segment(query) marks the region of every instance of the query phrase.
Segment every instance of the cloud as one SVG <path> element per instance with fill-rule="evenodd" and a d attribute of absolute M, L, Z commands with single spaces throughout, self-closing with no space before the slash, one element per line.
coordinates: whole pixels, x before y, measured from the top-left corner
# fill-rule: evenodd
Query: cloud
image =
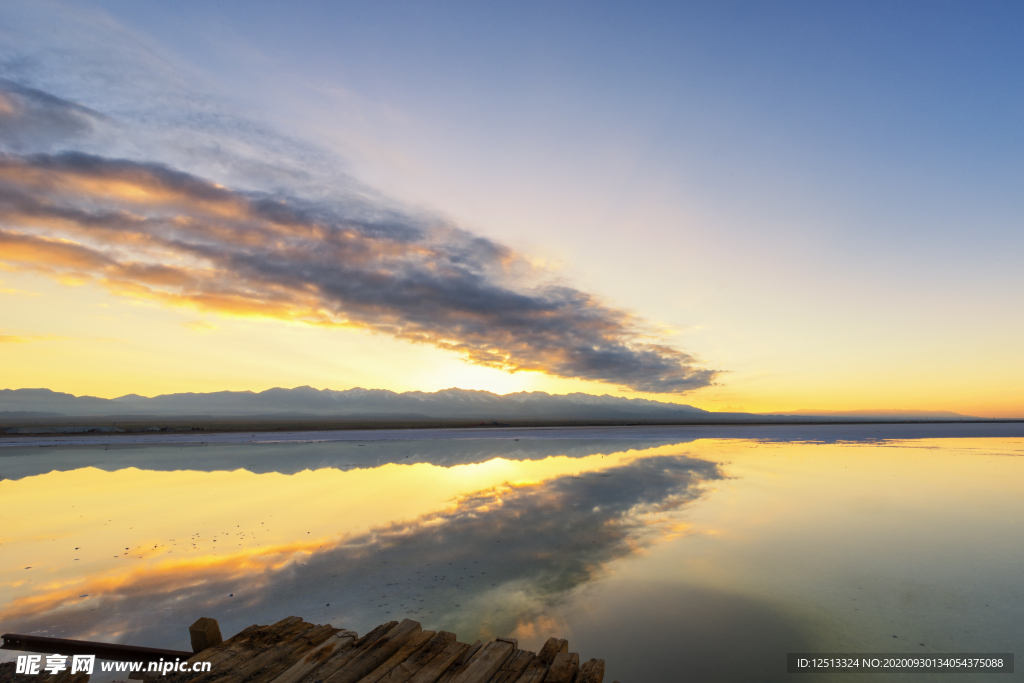
<path fill-rule="evenodd" d="M 268 317 L 318 325 L 355 327 L 451 351 L 472 363 L 512 371 L 527 370 L 608 383 L 646 392 L 677 393 L 713 384 L 717 373 L 667 343 L 643 321 L 561 281 L 553 271 L 540 268 L 502 244 L 472 234 L 433 214 L 409 209 L 350 178 L 346 162 L 323 144 L 286 137 L 227 103 L 224 88 L 109 17 L 67 5 L 60 13 L 26 1 L 5 8 L 0 45 L 0 266 L 35 271 L 68 283 L 94 282 L 118 294 L 211 313 Z"/>
<path fill-rule="evenodd" d="M 306 199 L 288 194 L 236 190 L 158 163 L 113 159 L 77 152 L 0 156 L 0 259 L 10 266 L 77 280 L 90 279 L 121 295 L 228 314 L 264 316 L 314 324 L 358 327 L 449 350 L 472 363 L 511 371 L 532 370 L 563 377 L 605 382 L 647 392 L 682 392 L 711 384 L 716 371 L 701 368 L 690 354 L 653 341 L 643 322 L 574 288 L 558 284 L 551 273 L 538 270 L 511 249 L 438 220 L 365 199 Z"/>
<path fill-rule="evenodd" d="M 0 79 L 0 135 L 4 148 L 14 151 L 30 150 L 37 151 L 59 145 L 70 139 L 84 136 L 92 132 L 95 126 L 103 121 L 103 117 L 95 111 L 39 90 L 22 86 L 9 80 Z"/>

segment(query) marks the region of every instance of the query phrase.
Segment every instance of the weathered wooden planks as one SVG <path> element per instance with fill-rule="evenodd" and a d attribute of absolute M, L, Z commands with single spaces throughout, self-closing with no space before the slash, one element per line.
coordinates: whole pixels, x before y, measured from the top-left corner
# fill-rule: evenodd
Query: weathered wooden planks
<path fill-rule="evenodd" d="M 471 645 L 452 665 L 438 680 L 438 683 L 452 683 L 455 677 L 462 673 L 468 667 L 470 662 L 482 646 L 482 642 L 478 640 Z"/>
<path fill-rule="evenodd" d="M 382 637 L 362 650 L 341 669 L 330 677 L 324 679 L 325 683 L 355 683 L 382 664 L 422 630 L 419 623 L 406 618 L 397 626 Z"/>
<path fill-rule="evenodd" d="M 246 629 L 249 634 L 242 638 L 232 638 L 227 642 L 198 654 L 196 657 L 202 657 L 213 666 L 211 671 L 206 673 L 192 674 L 180 673 L 167 677 L 168 683 L 178 683 L 178 681 L 188 681 L 192 683 L 209 683 L 220 679 L 238 670 L 251 660 L 259 656 L 279 643 L 317 626 L 303 622 L 299 617 L 289 617 L 269 626 Z M 205 657 L 206 653 L 211 653 L 209 657 Z"/>
<path fill-rule="evenodd" d="M 289 668 L 301 658 L 331 637 L 337 630 L 327 625 L 309 629 L 287 641 L 283 642 L 276 646 L 268 653 L 263 661 L 252 661 L 237 672 L 237 679 L 231 679 L 223 683 L 240 683 L 258 675 L 261 680 L 267 681 L 271 680 Z"/>
<path fill-rule="evenodd" d="M 481 648 L 467 664 L 465 669 L 454 678 L 452 683 L 487 683 L 516 648 L 516 643 L 501 640 L 497 640 L 488 643 Z"/>
<path fill-rule="evenodd" d="M 379 683 L 406 683 L 419 671 L 425 667 L 435 658 L 441 655 L 447 647 L 456 641 L 456 637 L 454 633 L 442 631 L 432 637 L 424 647 L 394 668 Z"/>
<path fill-rule="evenodd" d="M 244 643 L 256 632 L 265 627 L 254 625 L 245 629 L 223 643 L 219 646 L 205 650 L 196 654 L 186 662 L 190 663 L 210 661 L 212 666 L 214 662 L 219 662 L 232 656 L 238 651 L 244 647 Z"/>
<path fill-rule="evenodd" d="M 341 630 L 330 637 L 310 652 L 301 657 L 287 669 L 271 680 L 270 683 L 297 683 L 308 674 L 329 658 L 339 651 L 344 651 L 356 641 L 356 633 L 348 630 Z"/>
<path fill-rule="evenodd" d="M 330 636 L 334 629 L 329 626 L 318 626 L 301 622 L 297 628 L 288 628 L 277 643 L 256 651 L 255 655 L 242 659 L 237 657 L 231 661 L 231 666 L 219 677 L 213 679 L 215 683 L 241 683 L 261 673 L 269 678 L 277 675 L 281 669 L 279 663 L 283 660 L 296 659 Z"/>
<path fill-rule="evenodd" d="M 345 648 L 338 651 L 332 656 L 321 662 L 319 666 L 311 670 L 305 677 L 301 679 L 300 683 L 320 683 L 341 669 L 367 646 L 375 642 L 397 626 L 398 622 L 393 621 L 380 625 L 354 642 L 351 647 Z"/>
<path fill-rule="evenodd" d="M 413 655 L 424 646 L 437 633 L 433 631 L 422 631 L 403 646 L 394 654 L 370 673 L 360 679 L 359 683 L 377 683 L 401 663 Z"/>
<path fill-rule="evenodd" d="M 558 654 L 565 653 L 568 647 L 568 641 L 564 639 L 549 638 L 538 654 L 527 666 L 520 677 L 516 679 L 516 683 L 542 683 L 554 659 Z"/>
<path fill-rule="evenodd" d="M 519 649 L 517 640 L 502 637 L 486 643 L 478 641 L 472 645 L 457 642 L 454 633 L 424 631 L 419 623 L 410 619 L 382 624 L 360 638 L 354 632 L 308 623 L 297 617 L 289 617 L 269 626 L 250 626 L 226 641 L 195 654 L 189 662 L 211 662 L 212 671 L 200 673 L 179 671 L 161 679 L 166 683 L 604 683 L 604 660 L 592 659 L 580 666 L 579 654 L 568 652 L 568 643 L 565 639 L 550 638 L 537 654 Z M 210 633 L 211 625 L 200 620 L 195 626 Z"/>
<path fill-rule="evenodd" d="M 576 676 L 575 683 L 602 683 L 604 675 L 604 660 L 598 659 L 591 659 L 580 667 L 579 671 Z"/>
<path fill-rule="evenodd" d="M 572 683 L 575 677 L 579 667 L 579 656 L 577 653 L 559 652 L 554 658 L 543 680 L 546 683 Z"/>
<path fill-rule="evenodd" d="M 465 643 L 453 642 L 409 679 L 407 683 L 434 683 L 453 665 L 458 661 L 469 651 L 471 646 Z"/>
<path fill-rule="evenodd" d="M 530 651 L 522 650 L 516 650 L 511 657 L 508 658 L 491 679 L 490 683 L 514 683 L 522 674 L 530 663 L 536 658 L 536 654 Z"/>

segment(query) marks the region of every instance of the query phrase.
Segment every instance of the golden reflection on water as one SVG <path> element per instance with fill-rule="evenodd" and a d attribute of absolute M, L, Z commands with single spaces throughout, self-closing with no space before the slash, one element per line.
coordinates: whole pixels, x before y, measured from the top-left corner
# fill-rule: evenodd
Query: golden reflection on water
<path fill-rule="evenodd" d="M 410 465 L 387 464 L 373 469 L 303 471 L 296 474 L 256 474 L 247 470 L 154 472 L 132 468 L 110 472 L 89 468 L 0 481 L 0 577 L 0 617 L 9 618 L 95 599 L 119 586 L 144 582 L 175 585 L 198 573 L 257 576 L 371 531 L 456 508 L 474 493 L 491 492 L 492 500 L 475 511 L 482 515 L 501 500 L 500 486 L 527 487 L 555 479 L 626 465 L 634 460 L 674 452 L 672 446 L 575 458 L 557 456 L 535 461 L 491 460 L 485 463 L 444 467 L 421 463 Z"/>
<path fill-rule="evenodd" d="M 708 480 L 702 496 L 665 517 L 685 526 L 685 536 L 669 543 L 668 532 L 609 564 L 606 571 L 568 589 L 555 600 L 520 600 L 516 605 L 519 618 L 511 632 L 526 647 L 536 647 L 548 634 L 559 633 L 580 648 L 581 655 L 606 657 L 608 679 L 674 681 L 682 670 L 693 680 L 740 681 L 784 681 L 785 652 L 1012 652 L 1024 638 L 1024 577 L 1024 438 L 977 438 L 848 443 L 797 443 L 724 440 L 688 444 L 690 455 L 721 464 L 724 478 Z M 977 674 L 977 680 L 1001 680 L 1002 676 Z M 474 618 L 487 617 L 487 609 L 477 609 Z"/>
<path fill-rule="evenodd" d="M 1013 629 L 1010 619 L 977 610 L 990 593 L 1021 583 L 1001 569 L 1020 563 L 1024 489 L 1024 439 L 974 438 L 828 444 L 720 439 L 595 455 L 518 461 L 499 458 L 477 464 L 443 467 L 422 463 L 351 470 L 323 469 L 296 474 L 82 469 L 0 481 L 0 623 L 47 634 L 172 646 L 165 638 L 171 613 L 178 628 L 207 613 L 221 619 L 226 631 L 292 614 L 359 630 L 405 615 L 469 638 L 515 634 L 527 648 L 554 633 L 601 645 L 591 656 L 617 657 L 613 625 L 627 622 L 699 640 L 713 622 L 723 635 L 740 623 L 757 623 L 802 647 L 794 614 L 847 651 L 872 651 L 924 623 L 913 643 L 939 643 L 952 620 L 989 635 Z M 679 616 L 684 607 L 702 615 L 703 627 Z M 871 630 L 884 621 L 885 633 Z"/>

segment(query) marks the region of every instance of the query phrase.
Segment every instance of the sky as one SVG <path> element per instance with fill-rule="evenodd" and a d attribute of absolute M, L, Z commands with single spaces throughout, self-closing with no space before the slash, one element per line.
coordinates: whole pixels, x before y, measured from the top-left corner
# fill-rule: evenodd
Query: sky
<path fill-rule="evenodd" d="M 1024 244 L 1024 44 L 1018 39 L 1024 8 L 1013 2 L 692 3 L 244 2 L 13 2 L 0 7 L 0 348 L 5 388 L 37 387 L 98 396 L 292 387 L 574 392 L 641 397 L 730 411 L 922 409 L 996 417 L 1024 417 L 1024 270 L 1018 265 Z"/>

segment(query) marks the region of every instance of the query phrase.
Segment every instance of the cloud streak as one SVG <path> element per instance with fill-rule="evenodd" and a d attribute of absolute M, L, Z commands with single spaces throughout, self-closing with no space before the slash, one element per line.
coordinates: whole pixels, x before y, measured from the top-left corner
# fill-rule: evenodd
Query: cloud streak
<path fill-rule="evenodd" d="M 296 197 L 237 191 L 159 164 L 113 159 L 75 152 L 4 156 L 0 158 L 0 259 L 10 266 L 97 283 L 120 294 L 222 313 L 265 316 L 307 323 L 359 327 L 452 351 L 472 363 L 510 371 L 533 370 L 564 377 L 606 382 L 648 392 L 680 392 L 710 384 L 716 373 L 698 367 L 692 356 L 668 346 L 649 342 L 639 321 L 574 288 L 552 284 L 530 286 L 530 278 L 539 275 L 523 258 L 504 246 L 445 224 L 366 205 L 306 201 Z"/>
<path fill-rule="evenodd" d="M 68 282 L 94 282 L 117 294 L 224 314 L 260 316 L 311 324 L 360 328 L 451 351 L 471 363 L 511 371 L 537 371 L 561 377 L 604 382 L 643 392 L 678 393 L 712 384 L 717 372 L 701 367 L 691 355 L 659 341 L 644 322 L 556 279 L 556 274 L 532 266 L 526 258 L 503 245 L 472 234 L 435 217 L 402 209 L 350 182 L 331 194 L 315 188 L 312 199 L 277 184 L 272 192 L 233 187 L 146 158 L 132 160 L 68 149 L 76 142 L 95 149 L 99 128 L 106 137 L 114 124 L 98 112 L 35 88 L 0 80 L 0 173 L 0 264 L 40 272 Z"/>

